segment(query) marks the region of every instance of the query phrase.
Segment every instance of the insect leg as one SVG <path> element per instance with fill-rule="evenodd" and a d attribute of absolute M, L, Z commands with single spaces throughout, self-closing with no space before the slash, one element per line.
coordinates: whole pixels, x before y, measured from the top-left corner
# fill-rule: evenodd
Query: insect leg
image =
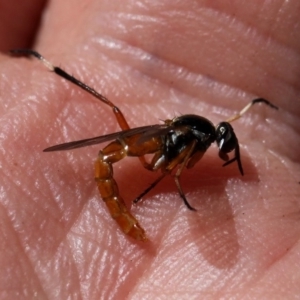
<path fill-rule="evenodd" d="M 240 112 L 226 120 L 226 122 L 231 122 L 238 119 L 250 109 L 254 104 L 259 103 L 263 103 L 269 106 L 274 109 L 278 110 L 278 107 L 274 105 L 270 102 L 267 100 L 263 98 L 258 98 L 253 100 L 244 107 Z"/>
<path fill-rule="evenodd" d="M 137 197 L 134 199 L 133 203 L 138 203 L 141 199 L 143 197 L 155 187 L 167 174 L 164 173 L 159 177 L 146 189 Z"/>
<path fill-rule="evenodd" d="M 184 203 L 187 207 L 189 209 L 193 211 L 196 211 L 189 203 L 186 198 L 181 186 L 179 179 L 184 167 L 187 166 L 189 160 L 194 150 L 196 143 L 194 140 L 186 149 L 186 151 L 181 152 L 184 153 L 184 159 L 183 161 L 177 170 L 174 177 L 175 182 L 179 192 L 180 197 L 183 199 Z"/>
<path fill-rule="evenodd" d="M 21 55 L 31 55 L 35 57 L 41 61 L 49 70 L 55 73 L 65 79 L 71 82 L 82 89 L 90 94 L 102 102 L 111 107 L 117 121 L 119 125 L 122 130 L 126 130 L 131 129 L 127 122 L 123 114 L 119 108 L 115 105 L 107 98 L 92 88 L 68 73 L 59 67 L 55 66 L 36 51 L 28 49 L 15 49 L 10 51 L 12 54 Z M 139 159 L 145 168 L 149 168 L 149 165 L 144 157 L 145 156 L 140 156 Z"/>
<path fill-rule="evenodd" d="M 16 49 L 11 51 L 11 53 L 19 55 L 32 55 L 38 59 L 51 71 L 76 85 L 107 105 L 111 107 L 119 125 L 122 130 L 130 129 L 130 128 L 123 114 L 120 109 L 104 96 L 95 90 L 73 76 L 69 74 L 65 71 L 59 67 L 55 66 L 36 51 L 28 49 Z"/>
<path fill-rule="evenodd" d="M 108 144 L 102 151 L 101 150 L 95 163 L 95 178 L 100 194 L 108 209 L 113 219 L 115 219 L 123 232 L 135 239 L 141 241 L 146 241 L 147 238 L 144 230 L 136 219 L 128 210 L 123 199 L 119 193 L 118 187 L 113 175 L 113 171 L 112 164 L 124 158 L 127 154 L 123 144 L 118 140 Z"/>
<path fill-rule="evenodd" d="M 176 159 L 171 162 L 166 170 L 167 172 L 161 174 L 161 176 L 159 177 L 146 189 L 132 202 L 136 203 L 140 201 L 143 196 L 144 196 L 156 186 L 165 176 L 171 172 L 171 170 L 177 166 L 179 161 L 184 157 L 185 157 L 183 162 L 180 166 L 175 175 L 175 182 L 179 191 L 179 193 L 185 204 L 190 210 L 195 210 L 188 202 L 182 190 L 179 180 L 180 175 L 184 167 L 186 166 L 190 167 L 188 163 L 195 146 L 195 142 L 193 142 L 190 147 L 191 148 L 185 148 L 187 149 L 180 154 Z M 203 155 L 205 153 L 202 153 L 196 157 L 197 162 Z"/>

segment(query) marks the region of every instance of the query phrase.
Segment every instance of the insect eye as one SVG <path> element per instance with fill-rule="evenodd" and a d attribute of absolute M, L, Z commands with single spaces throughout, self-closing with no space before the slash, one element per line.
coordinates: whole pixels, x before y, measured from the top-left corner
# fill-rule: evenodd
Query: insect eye
<path fill-rule="evenodd" d="M 238 141 L 237 140 L 236 136 L 232 127 L 228 122 L 221 122 L 216 128 L 216 141 L 220 151 L 223 153 L 228 153 L 235 149 L 236 146 Z"/>

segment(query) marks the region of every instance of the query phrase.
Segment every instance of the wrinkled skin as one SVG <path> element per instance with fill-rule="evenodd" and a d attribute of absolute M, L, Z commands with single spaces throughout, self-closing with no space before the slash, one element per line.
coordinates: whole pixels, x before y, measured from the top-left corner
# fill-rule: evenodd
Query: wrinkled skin
<path fill-rule="evenodd" d="M 188 211 L 180 199 L 172 178 L 167 178 L 140 203 L 131 209 L 147 232 L 151 242 L 140 244 L 124 236 L 110 217 L 97 191 L 93 178 L 93 162 L 101 145 L 65 152 L 43 153 L 42 149 L 55 144 L 105 134 L 118 129 L 111 110 L 49 71 L 38 60 L 10 57 L 3 51 L 0 57 L 1 80 L 0 85 L 0 153 L 1 247 L 0 266 L 1 299 L 141 299 L 230 299 L 291 299 L 300 294 L 300 242 L 299 102 L 300 96 L 300 6 L 298 0 L 261 2 L 237 1 L 165 1 L 50 1 L 32 47 L 47 58 L 100 91 L 121 108 L 132 126 L 152 124 L 184 113 L 198 113 L 217 123 L 234 114 L 255 97 L 265 97 L 280 107 L 279 112 L 258 104 L 243 118 L 232 123 L 239 140 L 245 176 L 240 176 L 236 163 L 223 168 L 214 145 L 194 168 L 183 172 L 182 185 L 188 199 L 198 212 Z M 143 169 L 137 159 L 126 159 L 114 167 L 121 192 L 128 204 L 158 176 Z M 22 31 L 12 31 L 8 25 L 6 35 L 1 35 L 2 49 L 27 45 L 24 33 L 32 30 L 31 18 L 26 22 L 12 15 L 7 21 L 26 24 Z"/>

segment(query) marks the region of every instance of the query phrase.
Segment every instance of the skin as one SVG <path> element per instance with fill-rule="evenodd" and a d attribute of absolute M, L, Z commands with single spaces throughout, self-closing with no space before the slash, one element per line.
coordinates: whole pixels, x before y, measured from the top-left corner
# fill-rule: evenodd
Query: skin
<path fill-rule="evenodd" d="M 49 1 L 42 24 L 36 29 L 36 42 L 31 46 L 51 61 L 95 88 L 120 107 L 133 127 L 156 123 L 179 114 L 196 113 L 206 117 L 216 124 L 242 109 L 254 97 L 264 97 L 281 108 L 277 111 L 263 105 L 257 105 L 242 118 L 232 124 L 239 139 L 245 176 L 240 176 L 236 163 L 223 168 L 214 145 L 194 168 L 183 172 L 182 186 L 190 203 L 197 209 L 196 213 L 187 210 L 178 195 L 172 178 L 167 178 L 131 210 L 147 232 L 150 242 L 142 244 L 124 236 L 109 215 L 99 195 L 93 180 L 93 162 L 101 145 L 65 152 L 42 153 L 42 149 L 59 143 L 101 135 L 119 130 L 111 110 L 91 97 L 47 70 L 39 61 L 12 57 L 3 52 L 0 57 L 1 80 L 0 85 L 0 179 L 0 229 L 0 299 L 7 299 L 150 299 L 161 298 L 182 299 L 242 299 L 294 299 L 300 292 L 300 242 L 300 170 L 299 166 L 300 64 L 300 6 L 298 0 L 265 2 L 227 1 L 190 1 L 179 2 L 165 1 L 126 2 L 104 1 L 75 2 L 67 1 Z M 158 176 L 143 169 L 137 159 L 125 159 L 114 167 L 120 190 L 128 205 Z M 10 40 L 24 41 L 23 33 L 9 32 L 1 37 L 2 49 L 27 46 L 26 42 L 15 44 Z M 28 19 L 28 31 L 33 26 Z"/>

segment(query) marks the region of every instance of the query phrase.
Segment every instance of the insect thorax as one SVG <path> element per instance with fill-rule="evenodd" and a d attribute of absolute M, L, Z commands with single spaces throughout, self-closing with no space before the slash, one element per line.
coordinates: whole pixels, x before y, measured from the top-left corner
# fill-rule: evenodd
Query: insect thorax
<path fill-rule="evenodd" d="M 215 128 L 211 122 L 205 118 L 197 115 L 184 115 L 173 119 L 171 126 L 172 125 L 174 129 L 169 132 L 166 136 L 165 145 L 165 149 L 164 153 L 168 161 L 170 161 L 177 156 L 189 145 L 195 141 L 196 143 L 195 148 L 195 152 L 198 151 L 205 152 L 209 147 L 216 139 Z"/>

